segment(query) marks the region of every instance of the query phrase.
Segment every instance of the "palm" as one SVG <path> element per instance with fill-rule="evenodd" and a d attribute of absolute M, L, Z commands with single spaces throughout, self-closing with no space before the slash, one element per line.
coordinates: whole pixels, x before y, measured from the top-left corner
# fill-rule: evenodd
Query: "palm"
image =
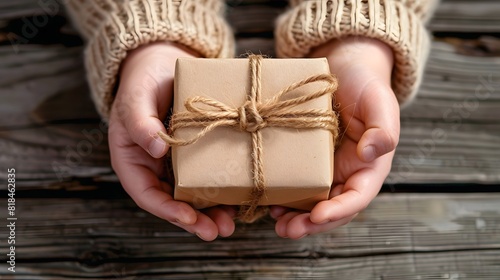
<path fill-rule="evenodd" d="M 225 207 L 215 207 L 199 212 L 186 203 L 173 200 L 173 188 L 159 179 L 164 176 L 164 162 L 163 157 L 168 149 L 165 143 L 156 136 L 158 131 L 165 132 L 165 128 L 161 120 L 165 119 L 171 103 L 175 59 L 181 56 L 192 56 L 193 53 L 172 44 L 159 42 L 145 46 L 133 51 L 126 60 L 123 65 L 119 87 L 111 112 L 109 132 L 109 142 L 112 165 L 124 188 L 139 206 L 145 210 L 182 228 L 197 235 L 204 240 L 214 240 L 218 235 L 225 236 L 231 235 L 234 230 L 234 223 L 232 219 L 235 210 Z"/>
<path fill-rule="evenodd" d="M 341 132 L 337 150 L 334 157 L 334 180 L 329 200 L 320 202 L 308 213 L 277 207 L 271 208 L 271 215 L 277 219 L 276 231 L 279 236 L 293 238 L 300 238 L 307 235 L 327 231 L 347 223 L 360 211 L 365 208 L 376 195 L 389 171 L 399 135 L 399 106 L 390 86 L 390 79 L 392 67 L 392 51 L 380 42 L 367 39 L 348 38 L 341 41 L 333 41 L 322 46 L 311 53 L 313 57 L 328 57 L 331 70 L 338 78 L 340 84 L 335 100 L 341 121 Z"/>
<path fill-rule="evenodd" d="M 397 107 L 397 101 L 392 91 L 384 90 L 381 88 L 386 87 L 383 80 L 375 78 L 374 73 L 371 73 L 369 69 L 363 69 L 353 66 L 338 74 L 340 79 L 346 81 L 341 86 L 336 94 L 336 101 L 339 105 L 339 111 L 341 122 L 341 134 L 337 151 L 335 153 L 335 161 L 334 180 L 331 197 L 352 191 L 356 193 L 367 192 L 372 196 L 379 190 L 384 179 L 388 173 L 394 152 L 390 152 L 372 162 L 368 162 L 362 158 L 363 151 L 360 144 L 361 141 L 366 141 L 366 132 L 373 134 L 385 134 L 373 124 L 374 118 L 367 108 L 377 106 L 377 102 L 383 102 L 387 107 L 385 111 L 393 112 L 393 118 L 399 118 L 398 110 L 389 110 Z M 372 179 L 371 189 L 363 190 L 358 189 L 362 182 L 350 182 L 350 180 L 355 181 L 365 173 L 375 173 Z M 348 79 L 354 76 L 356 77 L 356 81 Z M 385 137 L 379 135 L 378 138 Z M 380 114 L 377 110 L 376 114 Z"/>
<path fill-rule="evenodd" d="M 144 178 L 148 185 L 155 189 L 159 190 L 161 185 L 167 186 L 157 178 L 162 177 L 164 168 L 163 160 L 151 157 L 145 150 L 132 140 L 126 128 L 122 122 L 114 120 L 115 116 L 111 116 L 109 131 L 110 136 L 109 143 L 111 150 L 111 155 L 113 162 L 113 166 L 119 178 L 127 181 L 124 185 L 128 186 L 130 181 L 134 178 Z M 121 168 L 121 166 L 132 166 L 135 168 Z M 129 191 L 133 198 L 135 193 L 133 191 Z M 171 198 L 171 192 L 166 192 L 169 198 Z"/>

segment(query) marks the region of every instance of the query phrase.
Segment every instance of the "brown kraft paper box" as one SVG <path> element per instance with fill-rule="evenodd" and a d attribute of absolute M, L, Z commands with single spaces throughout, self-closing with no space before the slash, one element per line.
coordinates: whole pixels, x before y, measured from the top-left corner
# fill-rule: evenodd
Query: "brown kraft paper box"
<path fill-rule="evenodd" d="M 252 176 L 252 157 L 251 133 L 230 127 L 218 127 L 193 144 L 185 146 L 172 146 L 172 162 L 175 179 L 175 199 L 187 202 L 197 208 L 205 208 L 221 204 L 230 205 L 240 205 L 249 199 L 249 194 L 254 186 Z M 266 127 L 261 130 L 263 138 L 263 162 L 266 185 L 265 194 L 260 201 L 260 205 L 278 205 L 305 210 L 309 210 L 320 201 L 328 199 L 333 177 L 334 140 L 331 131 L 320 129 L 304 129 L 273 127 Z M 186 58 L 177 60 L 174 87 L 173 113 L 185 111 L 185 100 L 197 96 L 209 97 L 236 108 L 244 103 L 250 87 L 249 59 L 199 59 Z M 291 84 L 317 74 L 330 73 L 326 57 L 317 59 L 264 59 L 261 67 L 262 98 L 263 102 Z M 297 109 L 323 109 L 332 110 L 332 94 L 328 94 L 296 106 Z M 308 92 L 317 91 L 324 87 L 324 83 L 316 82 L 300 87 L 289 94 L 292 98 Z M 203 128 L 196 127 L 178 128 L 173 136 L 188 140 Z"/>

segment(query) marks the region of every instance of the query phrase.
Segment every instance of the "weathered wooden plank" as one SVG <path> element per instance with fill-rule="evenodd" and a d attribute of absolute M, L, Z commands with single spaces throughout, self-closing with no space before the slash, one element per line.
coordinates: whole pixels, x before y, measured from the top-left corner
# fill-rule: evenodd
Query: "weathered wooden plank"
<path fill-rule="evenodd" d="M 498 16 L 498 12 L 500 9 L 500 2 L 493 0 L 467 1 L 443 0 L 439 5 L 437 11 L 428 27 L 434 31 L 452 32 L 500 32 L 500 20 Z"/>
<path fill-rule="evenodd" d="M 0 177 L 5 179 L 7 166 L 18 169 L 17 274 L 7 273 L 4 256 L 0 264 L 0 279 L 216 279 L 273 279 L 296 278 L 351 279 L 497 279 L 500 274 L 500 194 L 382 194 L 349 225 L 331 232 L 296 241 L 280 239 L 275 236 L 272 221 L 266 220 L 254 225 L 240 225 L 233 237 L 206 243 L 142 211 L 121 192 L 116 196 L 98 192 L 117 192 L 119 186 L 110 169 L 106 138 L 88 96 L 81 60 L 81 47 L 19 45 L 15 56 L 11 46 L 0 46 Z M 500 129 L 499 119 L 500 98 L 499 55 L 487 50 L 454 49 L 464 41 L 434 42 L 421 93 L 411 106 L 402 112 L 403 119 L 401 141 L 388 182 L 469 182 L 496 183 L 500 181 L 499 167 Z M 273 55 L 272 22 L 284 6 L 285 1 L 274 1 L 270 7 L 265 0 L 241 1 L 230 1 L 228 16 L 238 34 L 238 53 L 249 51 Z M 499 32 L 498 16 L 499 2 L 494 0 L 475 1 L 444 1 L 430 25 L 432 31 Z M 37 0 L 0 1 L 0 18 L 30 17 L 44 12 Z M 88 140 L 83 131 L 100 130 L 104 138 L 76 163 L 68 162 L 71 153 Z M 492 80 L 490 94 L 470 100 L 479 85 L 484 85 L 480 78 Z M 72 195 L 44 191 L 43 198 L 24 198 L 38 196 L 40 188 L 65 190 Z M 432 137 L 437 128 L 444 131 L 447 141 L 438 141 Z M 0 20 L 0 41 L 6 40 L 2 29 L 8 21 Z M 54 161 L 62 168 L 63 182 L 53 166 Z M 459 119 L 448 119 L 445 115 L 452 108 Z M 251 33 L 262 38 L 246 38 Z M 8 244 L 0 243 L 2 253 Z M 105 182 L 113 182 L 108 190 Z M 7 214 L 0 211 L 0 219 Z"/>
<path fill-rule="evenodd" d="M 402 111 L 402 131 L 400 143 L 388 183 L 415 182 L 474 182 L 493 183 L 500 181 L 498 154 L 500 142 L 500 125 L 497 121 L 500 117 L 500 76 L 500 61 L 498 57 L 474 57 L 455 54 L 453 46 L 443 42 L 434 42 L 429 63 L 420 93 L 412 105 Z M 85 176 L 96 176 L 109 174 L 110 170 L 105 128 L 101 124 L 90 100 L 84 78 L 79 48 L 54 47 L 47 50 L 47 55 L 38 55 L 46 52 L 44 48 L 24 50 L 2 67 L 0 62 L 0 69 L 14 68 L 17 78 L 11 85 L 6 81 L 0 88 L 1 113 L 0 144 L 2 163 L 12 166 L 23 166 L 25 172 L 19 174 L 19 179 L 46 181 L 45 185 L 60 180 L 51 163 L 61 164 L 68 175 Z M 79 164 L 67 167 L 79 145 L 88 144 L 84 131 L 100 130 L 104 140 L 91 148 L 93 152 L 78 158 Z M 61 67 L 51 73 L 26 71 L 33 56 L 41 68 L 46 60 L 59 61 L 63 64 L 54 63 L 55 67 Z M 272 39 L 244 39 L 242 46 L 252 48 L 260 44 L 271 47 Z M 436 128 L 446 137 L 445 141 L 433 139 Z M 488 91 L 476 96 L 476 89 L 481 86 Z M 67 71 L 70 62 L 75 62 L 77 68 Z M 61 58 L 57 58 L 57 52 L 62 52 Z"/>
<path fill-rule="evenodd" d="M 402 129 L 400 143 L 393 164 L 392 170 L 386 183 L 419 182 L 425 183 L 438 182 L 498 182 L 500 178 L 500 164 L 498 151 L 500 147 L 500 124 L 498 124 L 500 103 L 500 61 L 498 57 L 476 57 L 457 54 L 453 46 L 442 42 L 434 42 L 421 89 L 418 96 L 410 106 L 402 111 Z"/>
<path fill-rule="evenodd" d="M 432 133 L 437 128 L 444 129 L 448 139 L 443 143 L 435 143 L 436 149 L 418 164 L 412 164 L 413 171 L 403 177 L 405 182 L 447 182 L 459 180 L 489 183 L 498 182 L 498 158 L 495 152 L 499 147 L 499 127 L 495 126 L 499 117 L 500 99 L 500 57 L 482 57 L 457 54 L 455 48 L 460 40 L 451 43 L 439 42 L 434 43 L 421 90 L 417 98 L 410 107 L 402 111 L 402 136 L 392 174 L 401 175 L 400 169 L 406 166 L 399 161 L 408 161 L 410 156 L 420 153 L 422 148 L 415 141 L 433 140 Z M 99 128 L 98 117 L 89 100 L 81 58 L 81 47 L 46 46 L 20 45 L 18 54 L 14 55 L 11 46 L 0 47 L 0 73 L 4 74 L 0 80 L 0 126 L 2 157 L 5 163 L 26 166 L 26 172 L 19 178 L 42 179 L 49 183 L 56 178 L 46 174 L 53 174 L 52 167 L 42 160 L 47 157 L 52 161 L 64 163 L 69 153 L 68 148 L 75 150 L 85 139 L 82 131 Z M 272 19 L 284 6 L 285 1 L 268 2 L 264 1 L 230 1 L 228 15 L 234 22 L 237 31 L 253 33 L 258 32 L 241 26 L 251 19 L 251 26 L 258 26 L 259 21 L 271 31 Z M 464 18 L 487 17 L 499 6 L 496 1 L 483 0 L 472 4 L 467 1 L 444 2 L 438 13 L 452 15 L 458 13 Z M 95 146 L 91 155 L 84 157 L 83 163 L 70 171 L 82 174 L 97 174 L 87 171 L 93 163 L 97 170 L 103 170 L 109 162 L 106 144 Z M 248 50 L 273 55 L 273 40 L 264 38 L 247 38 L 241 37 L 238 45 L 240 54 Z M 24 1 L 17 4 L 9 4 L 4 7 L 40 6 L 36 1 Z M 477 89 L 482 86 L 488 91 L 476 95 Z M 440 174 L 429 174 L 429 170 L 440 169 Z M 259 17 L 250 17 L 249 14 L 263 12 Z M 433 125 L 429 128 L 423 123 L 423 119 Z M 464 126 L 477 124 L 466 131 Z M 89 120 L 83 125 L 81 119 Z M 471 4 L 479 8 L 470 8 Z M 489 39 L 492 44 L 496 39 Z"/>
<path fill-rule="evenodd" d="M 302 257 L 313 254 L 327 257 L 366 255 L 387 253 L 438 250 L 500 249 L 500 194 L 496 193 L 479 194 L 382 194 L 362 213 L 349 225 L 327 234 L 323 234 L 297 241 L 276 238 L 271 220 L 256 224 L 240 226 L 234 237 L 209 243 L 201 242 L 196 238 L 137 208 L 130 199 L 93 199 L 90 204 L 80 199 L 19 199 L 17 210 L 18 217 L 17 230 L 23 234 L 18 237 L 19 253 L 26 259 L 39 259 L 38 250 L 44 248 L 44 258 L 78 258 L 82 251 L 71 251 L 76 242 L 85 247 L 83 251 L 96 249 L 92 246 L 99 243 L 99 248 L 108 253 L 113 252 L 119 257 L 179 257 L 196 256 L 196 248 L 211 248 L 203 252 L 208 256 L 229 257 L 233 256 L 246 257 L 269 255 L 282 255 Z M 164 250 L 173 246 L 176 250 Z M 5 218 L 6 213 L 1 213 L 1 217 Z M 247 240 L 260 240 L 254 243 Z"/>
<path fill-rule="evenodd" d="M 82 70 L 81 61 L 78 55 L 69 54 L 71 56 L 64 58 L 59 57 L 56 59 L 48 57 L 39 64 L 35 61 L 31 62 L 28 58 L 17 67 L 13 65 L 5 65 L 0 71 L 0 86 L 5 85 L 14 85 L 29 82 L 49 76 L 58 76 L 68 72 L 78 70 L 76 71 L 81 77 L 81 68 Z M 69 77 L 69 80 L 74 81 L 78 81 L 77 79 Z M 44 81 L 41 83 L 48 83 L 50 82 Z M 78 49 L 81 54 L 81 50 L 79 47 Z M 10 88 L 11 90 L 15 90 L 15 88 Z M 1 95 L 6 93 L 0 93 Z"/>
<path fill-rule="evenodd" d="M 276 238 L 271 220 L 251 225 L 240 225 L 233 237 L 207 243 L 138 209 L 130 199 L 92 199 L 91 203 L 81 199 L 18 199 L 16 230 L 19 234 L 16 238 L 19 273 L 29 279 L 84 278 L 112 277 L 117 271 L 124 277 L 158 277 L 170 275 L 188 278 L 207 277 L 272 277 L 324 277 L 334 274 L 342 279 L 350 275 L 360 279 L 431 279 L 448 275 L 470 279 L 490 279 L 500 271 L 500 193 L 477 194 L 382 194 L 350 224 L 331 232 L 295 241 Z M 0 264 L 0 275 L 6 276 L 5 264 Z M 29 278 L 43 274 L 45 278 Z M 5 213 L 0 212 L 0 218 L 5 219 Z M 3 252 L 7 244 L 0 244 Z"/>
<path fill-rule="evenodd" d="M 53 262 L 36 263 L 37 268 L 29 268 L 28 265 L 36 265 L 32 263 L 19 264 L 15 276 L 5 275 L 1 279 L 24 279 L 28 280 L 49 279 L 149 279 L 212 279 L 348 279 L 371 280 L 388 279 L 395 280 L 408 279 L 412 280 L 437 279 L 458 279 L 497 280 L 500 273 L 500 267 L 498 261 L 500 254 L 499 250 L 474 250 L 470 251 L 444 252 L 415 254 L 398 254 L 334 259 L 324 258 L 239 258 L 219 259 L 215 258 L 201 259 L 149 259 L 145 261 L 134 259 L 121 262 L 117 260 L 109 261 L 102 265 L 82 265 L 74 261 L 68 260 Z M 0 265 L 2 270 L 6 265 Z"/>
<path fill-rule="evenodd" d="M 8 115 L 10 113 L 23 113 L 28 114 L 37 108 L 40 104 L 61 91 L 69 91 L 82 84 L 83 75 L 81 71 L 69 71 L 71 72 L 62 73 L 56 76 L 36 78 L 6 87 L 0 89 L 0 97 L 2 101 L 2 105 L 0 105 L 0 109 L 4 115 Z M 1 126 L 16 125 L 16 123 L 13 124 L 2 121 Z"/>

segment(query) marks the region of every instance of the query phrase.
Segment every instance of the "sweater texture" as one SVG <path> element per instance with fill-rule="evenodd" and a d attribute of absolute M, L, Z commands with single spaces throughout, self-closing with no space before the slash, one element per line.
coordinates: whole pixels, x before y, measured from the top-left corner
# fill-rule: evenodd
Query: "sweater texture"
<path fill-rule="evenodd" d="M 219 0 L 66 0 L 66 7 L 75 25 L 86 40 L 85 61 L 87 76 L 93 99 L 99 113 L 106 121 L 109 117 L 110 109 L 113 101 L 121 63 L 126 57 L 128 52 L 142 45 L 158 41 L 169 41 L 179 43 L 191 48 L 205 57 L 214 58 L 229 58 L 234 56 L 234 40 L 232 30 L 224 18 L 225 2 Z M 398 100 L 402 106 L 414 97 L 420 84 L 429 48 L 429 36 L 424 26 L 437 4 L 437 0 L 290 0 L 290 8 L 277 19 L 275 32 L 276 48 L 279 57 L 304 57 L 315 47 L 334 39 L 339 39 L 349 36 L 364 36 L 381 40 L 391 47 L 395 55 L 395 63 L 392 79 L 392 86 Z"/>

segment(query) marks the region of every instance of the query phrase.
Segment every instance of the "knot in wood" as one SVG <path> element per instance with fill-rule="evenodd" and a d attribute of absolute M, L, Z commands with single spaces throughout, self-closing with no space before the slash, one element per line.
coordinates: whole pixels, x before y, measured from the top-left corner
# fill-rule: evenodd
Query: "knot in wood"
<path fill-rule="evenodd" d="M 260 114 L 257 108 L 255 101 L 246 101 L 242 106 L 238 108 L 239 127 L 241 131 L 246 131 L 250 133 L 253 133 L 265 127 L 267 123 Z"/>

